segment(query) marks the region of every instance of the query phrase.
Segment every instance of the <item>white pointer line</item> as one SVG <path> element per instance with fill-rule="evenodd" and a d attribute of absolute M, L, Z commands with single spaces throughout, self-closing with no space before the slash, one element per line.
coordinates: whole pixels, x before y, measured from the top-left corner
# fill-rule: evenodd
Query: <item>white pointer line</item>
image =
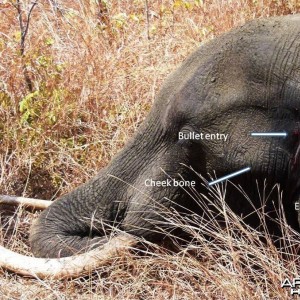
<path fill-rule="evenodd" d="M 216 180 L 209 182 L 208 185 L 211 186 L 215 184 L 228 179 L 236 176 L 246 172 L 250 171 L 251 168 L 250 167 L 246 167 L 246 168 L 240 170 L 236 172 L 230 174 L 226 176 L 220 178 Z"/>
<path fill-rule="evenodd" d="M 253 132 L 252 134 L 251 132 L 251 136 L 262 137 L 264 136 L 269 137 L 286 137 L 287 135 L 287 133 L 285 132 L 270 132 L 266 133 L 262 132 L 262 133 Z"/>

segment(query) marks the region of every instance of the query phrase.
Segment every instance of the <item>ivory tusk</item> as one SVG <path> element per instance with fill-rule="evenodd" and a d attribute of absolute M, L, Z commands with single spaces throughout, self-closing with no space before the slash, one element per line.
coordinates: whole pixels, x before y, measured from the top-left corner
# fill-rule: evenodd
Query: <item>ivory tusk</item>
<path fill-rule="evenodd" d="M 0 204 L 5 204 L 18 206 L 16 205 L 23 205 L 26 207 L 38 209 L 42 209 L 41 210 L 45 209 L 53 203 L 52 201 L 46 200 L 35 199 L 31 198 L 19 197 L 14 196 L 0 195 Z"/>
<path fill-rule="evenodd" d="M 19 254 L 0 246 L 0 266 L 13 272 L 23 275 L 42 279 L 47 278 L 57 279 L 77 277 L 81 275 L 85 275 L 104 264 L 108 259 L 118 255 L 118 252 L 132 246 L 137 243 L 137 240 L 133 237 L 129 235 L 118 235 L 100 247 L 85 253 L 69 257 L 48 259 L 31 257 Z"/>

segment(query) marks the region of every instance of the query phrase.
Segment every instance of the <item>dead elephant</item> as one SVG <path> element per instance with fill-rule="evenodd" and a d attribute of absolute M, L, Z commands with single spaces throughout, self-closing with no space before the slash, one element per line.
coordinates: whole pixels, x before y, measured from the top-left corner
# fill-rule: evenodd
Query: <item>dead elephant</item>
<path fill-rule="evenodd" d="M 188 166 L 204 176 L 215 173 L 218 178 L 249 166 L 250 171 L 232 180 L 240 184 L 251 197 L 254 205 L 259 205 L 255 188 L 256 179 L 261 182 L 266 178 L 269 186 L 279 183 L 284 193 L 283 200 L 287 218 L 291 226 L 298 229 L 297 215 L 293 205 L 299 194 L 299 164 L 300 142 L 299 133 L 300 109 L 300 15 L 286 16 L 253 21 L 205 44 L 183 62 L 185 63 L 169 77 L 163 86 L 148 116 L 135 135 L 121 152 L 96 177 L 56 201 L 42 213 L 36 223 L 32 227 L 30 237 L 31 248 L 35 256 L 47 258 L 66 257 L 101 245 L 105 246 L 109 239 L 111 228 L 115 227 L 124 232 L 153 241 L 161 237 L 154 229 L 161 216 L 156 212 L 165 207 L 185 207 L 194 211 L 193 203 L 180 185 L 190 185 L 201 190 L 198 180 Z M 249 215 L 254 208 L 248 203 L 240 202 L 234 197 L 228 197 L 229 204 L 239 215 Z M 288 135 L 284 138 L 255 138 L 250 134 L 254 132 L 283 132 Z M 20 268 L 9 265 L 5 259 L 6 252 L 2 249 L 4 264 L 15 271 L 28 274 Z M 248 221 L 254 226 L 258 226 L 259 219 L 254 216 Z M 271 213 L 274 207 L 267 203 L 265 211 Z M 123 241 L 131 243 L 133 239 L 124 237 Z M 234 195 L 234 191 L 229 189 L 229 194 Z M 35 271 L 39 276 L 44 274 L 39 271 Z M 48 275 L 53 273 L 50 266 Z"/>

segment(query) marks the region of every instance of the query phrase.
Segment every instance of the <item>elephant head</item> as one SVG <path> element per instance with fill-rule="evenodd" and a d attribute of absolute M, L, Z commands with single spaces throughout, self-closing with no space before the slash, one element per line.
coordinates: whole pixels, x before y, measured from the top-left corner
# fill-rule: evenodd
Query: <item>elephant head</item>
<path fill-rule="evenodd" d="M 233 179 L 233 183 L 240 184 L 251 197 L 254 206 L 259 205 L 255 182 L 261 182 L 266 179 L 270 187 L 279 182 L 284 194 L 284 207 L 293 227 L 297 227 L 297 217 L 293 204 L 299 188 L 299 168 L 300 74 L 300 15 L 295 15 L 253 21 L 203 45 L 184 62 L 165 82 L 149 114 L 135 135 L 117 155 L 106 168 L 102 169 L 97 176 L 68 194 L 63 196 L 42 212 L 32 227 L 30 237 L 32 251 L 36 257 L 54 258 L 70 256 L 105 244 L 114 228 L 154 242 L 161 237 L 156 228 L 161 221 L 163 210 L 171 208 L 195 211 L 199 208 L 180 185 L 193 185 L 195 189 L 202 192 L 197 172 L 209 180 L 208 174 L 215 174 L 220 177 L 246 167 L 251 171 Z M 233 188 L 228 187 L 228 204 L 238 213 L 242 215 L 250 214 L 254 209 L 250 204 L 241 201 Z M 251 136 L 251 132 L 286 132 L 288 137 L 268 137 L 260 138 Z M 258 219 L 252 218 L 249 222 L 257 226 Z"/>

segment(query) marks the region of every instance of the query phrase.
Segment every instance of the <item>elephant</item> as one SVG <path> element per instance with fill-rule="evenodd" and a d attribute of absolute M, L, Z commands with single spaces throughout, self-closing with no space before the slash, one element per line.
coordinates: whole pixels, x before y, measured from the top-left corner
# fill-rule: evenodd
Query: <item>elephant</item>
<path fill-rule="evenodd" d="M 250 170 L 230 180 L 236 185 L 240 185 L 249 196 L 253 203 L 246 203 L 233 185 L 227 184 L 226 203 L 252 226 L 258 229 L 260 220 L 253 212 L 260 206 L 259 196 L 256 188 L 266 180 L 269 188 L 278 183 L 283 192 L 283 205 L 287 221 L 292 228 L 299 230 L 298 215 L 294 207 L 300 192 L 299 170 L 300 146 L 300 14 L 253 20 L 204 44 L 186 59 L 178 69 L 170 75 L 163 85 L 148 115 L 133 137 L 105 168 L 89 181 L 60 198 L 43 211 L 31 228 L 29 240 L 34 256 L 41 258 L 61 258 L 91 250 L 106 244 L 116 228 L 122 232 L 154 242 L 162 239 L 162 233 L 157 230 L 157 225 L 163 223 L 161 211 L 165 209 L 174 209 L 182 213 L 192 212 L 201 215 L 203 211 L 185 190 L 192 188 L 204 194 L 206 189 L 199 178 L 199 173 L 209 182 L 214 174 L 218 178 L 245 168 Z M 261 137 L 251 136 L 255 132 L 283 132 L 285 136 Z M 273 216 L 278 204 L 271 201 L 265 203 L 265 214 Z M 270 228 L 278 235 L 275 223 L 271 222 Z"/>

